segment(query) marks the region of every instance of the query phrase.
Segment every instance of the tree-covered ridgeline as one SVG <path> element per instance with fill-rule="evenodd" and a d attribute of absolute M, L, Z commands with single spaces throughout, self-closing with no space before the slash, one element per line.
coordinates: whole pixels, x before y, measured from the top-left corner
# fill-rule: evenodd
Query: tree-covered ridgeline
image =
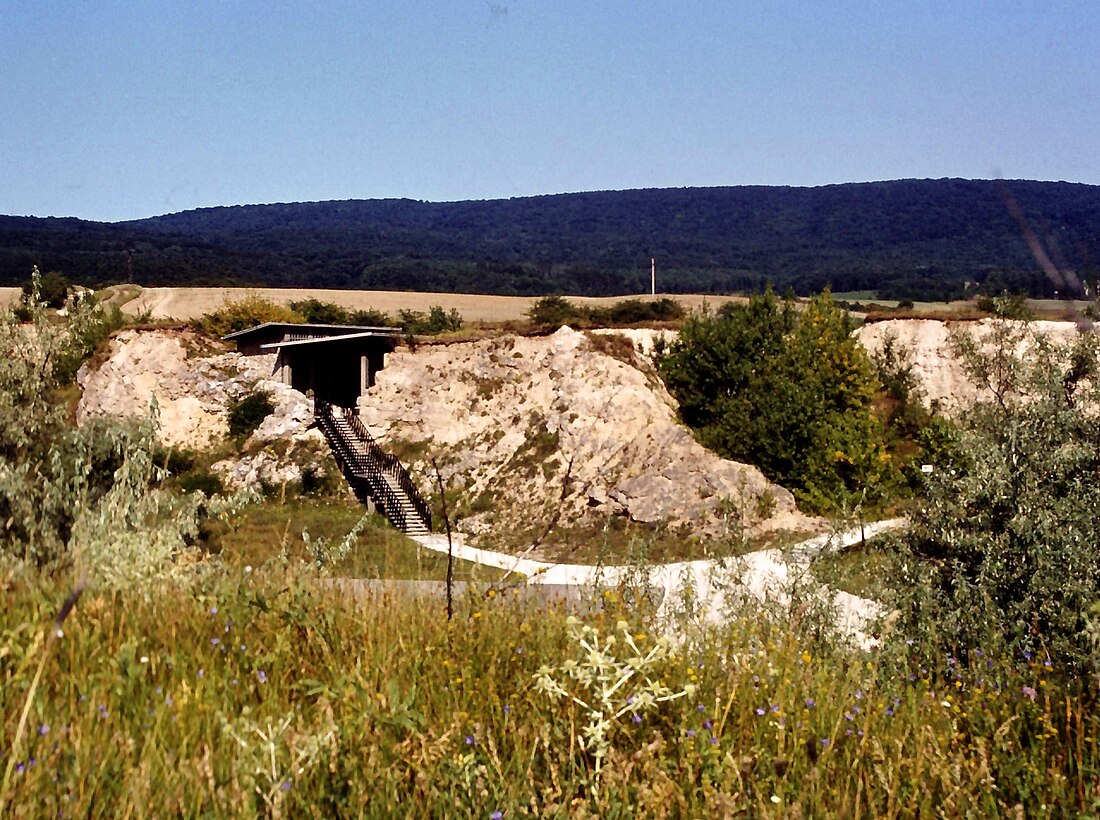
<path fill-rule="evenodd" d="M 1019 205 L 1019 215 L 1058 268 L 1074 270 L 1083 281 L 1100 276 L 1100 186 L 1057 183 L 944 179 L 864 183 L 805 188 L 751 186 L 580 193 L 490 201 L 437 203 L 402 200 L 369 200 L 209 208 L 118 224 L 0 216 L 0 284 L 21 284 L 32 264 L 91 286 L 130 281 L 149 286 L 248 285 L 540 295 L 558 293 L 596 296 L 648 292 L 651 257 L 657 259 L 657 289 L 663 292 L 744 292 L 767 285 L 807 295 L 829 286 L 834 292 L 873 290 L 883 299 L 947 299 L 976 291 L 1052 295 L 1055 287 L 1045 278 L 1025 238 L 1025 228 L 1006 205 L 1006 192 Z"/>

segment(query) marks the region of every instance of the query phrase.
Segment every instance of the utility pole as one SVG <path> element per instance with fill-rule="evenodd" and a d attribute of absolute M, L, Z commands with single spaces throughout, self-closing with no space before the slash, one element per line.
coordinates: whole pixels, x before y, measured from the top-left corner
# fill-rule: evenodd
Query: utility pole
<path fill-rule="evenodd" d="M 655 295 L 655 257 L 651 257 L 651 295 Z"/>

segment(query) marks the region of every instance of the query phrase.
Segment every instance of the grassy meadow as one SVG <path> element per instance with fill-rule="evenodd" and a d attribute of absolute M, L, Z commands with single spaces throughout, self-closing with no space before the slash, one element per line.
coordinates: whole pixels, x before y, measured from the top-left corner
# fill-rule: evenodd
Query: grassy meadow
<path fill-rule="evenodd" d="M 644 609 L 630 605 L 622 590 L 594 591 L 602 605 L 575 624 L 564 606 L 520 604 L 507 590 L 486 587 L 460 599 L 449 623 L 441 601 L 383 593 L 348 596 L 306 575 L 234 567 L 186 584 L 82 597 L 53 639 L 55 617 L 68 591 L 63 585 L 19 576 L 3 578 L 6 606 L 0 616 L 0 710 L 4 716 L 2 816 L 452 816 L 456 817 L 719 816 L 1084 816 L 1100 807 L 1098 716 L 1087 682 L 1065 675 L 1043 658 L 975 654 L 964 658 L 925 655 L 920 636 L 889 635 L 880 649 L 864 653 L 826 638 L 814 618 L 732 613 L 725 627 L 656 652 L 658 630 Z M 593 712 L 570 697 L 610 712 L 598 779 L 595 748 L 584 748 Z M 555 699 L 534 684 L 541 669 L 569 694 Z M 646 692 L 680 695 L 653 702 Z"/>

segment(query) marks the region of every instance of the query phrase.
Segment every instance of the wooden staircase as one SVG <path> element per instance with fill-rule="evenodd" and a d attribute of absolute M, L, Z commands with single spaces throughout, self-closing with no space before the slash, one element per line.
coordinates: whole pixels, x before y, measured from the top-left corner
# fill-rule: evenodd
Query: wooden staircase
<path fill-rule="evenodd" d="M 370 501 L 395 527 L 410 535 L 430 534 L 431 530 L 431 514 L 429 506 L 416 488 L 400 461 L 380 448 L 363 425 L 355 408 L 338 407 L 321 399 L 315 399 L 315 420 L 329 444 L 338 464 L 360 500 L 364 502 Z"/>

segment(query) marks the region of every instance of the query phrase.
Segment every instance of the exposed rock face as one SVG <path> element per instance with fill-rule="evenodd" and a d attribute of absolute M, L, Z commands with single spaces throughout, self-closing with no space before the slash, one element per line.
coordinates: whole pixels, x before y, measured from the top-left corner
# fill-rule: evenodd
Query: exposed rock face
<path fill-rule="evenodd" d="M 274 355 L 244 357 L 236 353 L 193 355 L 209 347 L 209 341 L 189 331 L 164 330 L 144 331 L 128 330 L 112 338 L 106 359 L 95 366 L 84 365 L 76 376 L 83 393 L 77 411 L 78 424 L 95 415 L 126 417 L 145 415 L 154 400 L 158 411 L 158 437 L 164 445 L 200 450 L 223 444 L 228 434 L 228 413 L 231 402 L 260 389 L 269 393 L 275 408 L 244 445 L 241 456 L 217 462 L 212 469 L 232 486 L 268 484 L 276 486 L 301 480 L 304 468 L 322 472 L 334 468 L 321 432 L 308 428 L 312 422 L 312 401 L 290 387 L 269 379 L 274 365 Z"/>
<path fill-rule="evenodd" d="M 389 356 L 375 386 L 359 401 L 363 420 L 382 445 L 391 447 L 422 477 L 430 474 L 429 458 L 437 457 L 445 481 L 461 484 L 475 514 L 462 523 L 473 532 L 491 525 L 529 527 L 546 520 L 564 496 L 563 521 L 578 521 L 591 514 L 622 513 L 639 522 L 689 526 L 692 532 L 718 536 L 741 525 L 753 530 L 809 526 L 788 491 L 766 480 L 756 468 L 719 458 L 698 444 L 676 417 L 675 405 L 647 359 L 623 336 L 603 335 L 593 338 L 564 327 L 548 338 L 503 337 L 495 340 L 398 350 Z M 409 446 L 415 442 L 428 442 L 428 448 Z M 509 520 L 500 511 L 516 511 Z"/>
<path fill-rule="evenodd" d="M 892 336 L 900 348 L 908 351 L 926 403 L 947 414 L 955 414 L 978 400 L 992 398 L 991 394 L 972 382 L 967 376 L 961 363 L 952 355 L 949 338 L 952 331 L 972 334 L 982 341 L 989 336 L 994 320 L 990 319 L 968 322 L 946 322 L 935 320 L 902 319 L 877 322 L 863 326 L 855 332 L 858 339 L 871 355 L 882 350 L 887 338 Z M 1058 342 L 1070 341 L 1078 331 L 1073 322 L 1035 321 L 1028 323 L 1028 331 Z"/>

